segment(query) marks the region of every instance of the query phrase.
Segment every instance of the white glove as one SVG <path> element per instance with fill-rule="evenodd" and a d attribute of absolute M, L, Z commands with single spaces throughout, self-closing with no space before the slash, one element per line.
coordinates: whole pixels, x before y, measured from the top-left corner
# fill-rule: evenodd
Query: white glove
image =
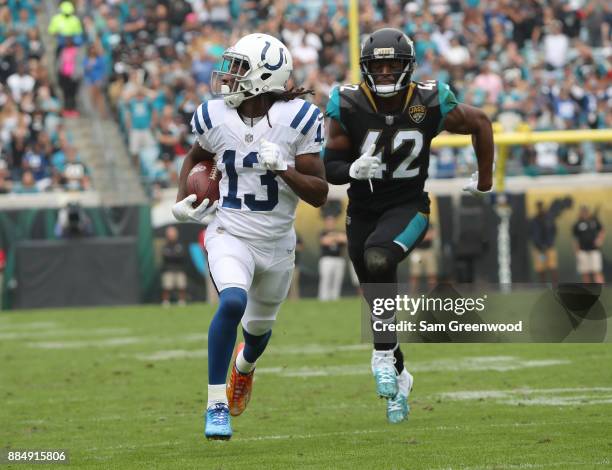
<path fill-rule="evenodd" d="M 208 208 L 209 198 L 204 199 L 196 208 L 191 207 L 194 201 L 195 202 L 197 198 L 196 194 L 191 194 L 182 200 L 174 204 L 172 208 L 172 213 L 177 220 L 181 222 L 192 221 L 207 225 L 215 218 L 218 201 L 214 201 L 212 205 Z"/>
<path fill-rule="evenodd" d="M 282 158 L 279 146 L 262 138 L 261 140 L 259 152 L 259 160 L 263 167 L 272 171 L 283 171 L 287 170 L 287 162 Z"/>
<path fill-rule="evenodd" d="M 352 163 L 349 169 L 349 176 L 354 179 L 359 180 L 367 180 L 374 177 L 381 164 L 380 157 L 373 157 L 375 149 L 375 144 L 372 144 L 365 153 Z"/>
<path fill-rule="evenodd" d="M 483 191 L 478 190 L 478 171 L 472 174 L 471 179 L 469 183 L 463 187 L 463 191 L 470 193 L 474 196 L 481 197 L 491 190 Z"/>

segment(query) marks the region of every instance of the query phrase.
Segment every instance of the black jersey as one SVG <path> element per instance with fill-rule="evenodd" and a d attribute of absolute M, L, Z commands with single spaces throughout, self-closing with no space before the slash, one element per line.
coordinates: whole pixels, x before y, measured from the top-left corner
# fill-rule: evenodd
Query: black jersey
<path fill-rule="evenodd" d="M 357 160 L 373 143 L 377 146 L 374 156 L 380 156 L 382 164 L 377 176 L 371 180 L 372 188 L 369 181 L 351 180 L 348 194 L 351 207 L 379 212 L 424 197 L 424 185 L 428 175 L 429 156 L 431 140 L 442 130 L 444 118 L 457 104 L 456 98 L 447 85 L 436 81 L 429 81 L 421 83 L 412 82 L 407 90 L 405 103 L 401 111 L 396 114 L 386 114 L 378 111 L 371 93 L 365 84 L 339 86 L 332 91 L 327 108 L 327 116 L 338 121 L 351 140 L 350 161 Z"/>

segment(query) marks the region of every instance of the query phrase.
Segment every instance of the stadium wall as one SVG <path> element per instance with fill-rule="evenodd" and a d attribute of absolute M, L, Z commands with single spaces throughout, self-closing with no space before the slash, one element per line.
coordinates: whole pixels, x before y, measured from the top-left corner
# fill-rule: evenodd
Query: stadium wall
<path fill-rule="evenodd" d="M 135 246 L 140 290 L 139 301 L 144 302 L 150 301 L 155 294 L 157 271 L 154 259 L 150 206 L 107 207 L 86 207 L 82 209 L 91 221 L 94 237 L 133 237 L 136 241 Z M 0 247 L 5 251 L 6 261 L 2 285 L 2 308 L 7 309 L 14 306 L 18 289 L 16 274 L 18 247 L 20 243 L 35 240 L 55 240 L 59 238 L 55 232 L 59 209 L 51 206 L 51 208 L 37 208 L 4 210 L 0 211 Z M 112 266 L 106 266 L 99 274 L 119 271 L 124 268 L 120 260 L 108 259 L 104 262 Z M 94 266 L 83 266 L 83 269 L 95 270 Z M 69 280 L 66 279 L 66 288 L 70 288 Z"/>

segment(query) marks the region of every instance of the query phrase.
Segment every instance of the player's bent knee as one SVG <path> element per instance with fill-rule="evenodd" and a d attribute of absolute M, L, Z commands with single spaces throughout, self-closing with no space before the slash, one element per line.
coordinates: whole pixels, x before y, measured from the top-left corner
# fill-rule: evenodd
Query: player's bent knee
<path fill-rule="evenodd" d="M 384 248 L 376 247 L 365 249 L 364 258 L 367 271 L 373 277 L 383 277 L 395 271 L 397 264 L 394 259 L 392 252 Z"/>
<path fill-rule="evenodd" d="M 219 295 L 219 310 L 225 312 L 229 315 L 241 317 L 246 309 L 247 303 L 247 292 L 243 289 L 235 287 L 230 287 L 221 291 Z"/>
<path fill-rule="evenodd" d="M 275 319 L 269 320 L 265 320 L 251 319 L 253 320 L 243 321 L 242 324 L 244 331 L 253 336 L 261 336 L 266 334 L 270 332 L 275 322 Z"/>
<path fill-rule="evenodd" d="M 252 298 L 251 298 L 247 309 L 241 321 L 243 328 L 249 333 L 256 336 L 260 336 L 271 330 L 274 324 L 280 308 L 280 303 L 271 303 L 258 301 Z"/>

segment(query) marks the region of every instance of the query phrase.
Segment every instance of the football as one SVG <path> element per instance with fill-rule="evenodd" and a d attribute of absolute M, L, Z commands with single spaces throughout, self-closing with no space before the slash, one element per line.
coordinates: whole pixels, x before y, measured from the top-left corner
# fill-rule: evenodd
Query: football
<path fill-rule="evenodd" d="M 193 167 L 189 173 L 187 181 L 187 188 L 188 194 L 196 194 L 197 200 L 192 204 L 195 209 L 204 199 L 209 198 L 209 204 L 219 199 L 219 174 L 214 163 L 208 162 L 200 162 Z"/>

